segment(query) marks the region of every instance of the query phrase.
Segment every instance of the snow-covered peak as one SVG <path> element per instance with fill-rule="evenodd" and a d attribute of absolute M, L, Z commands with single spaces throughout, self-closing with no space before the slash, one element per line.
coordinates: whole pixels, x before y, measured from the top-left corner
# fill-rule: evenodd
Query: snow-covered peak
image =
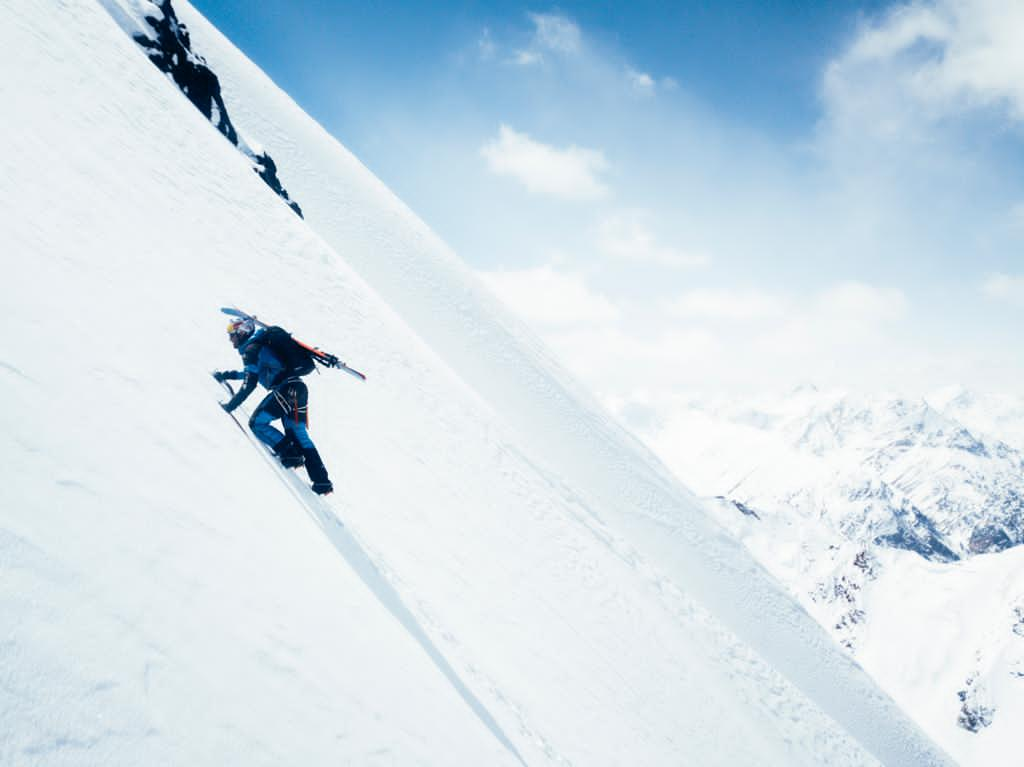
<path fill-rule="evenodd" d="M 1024 449 L 1024 396 L 988 393 L 982 394 L 962 389 L 956 396 L 948 399 L 930 399 L 942 413 L 963 423 L 970 424 L 972 429 L 988 437 L 1008 444 L 1018 449 Z"/>
<path fill-rule="evenodd" d="M 959 557 L 1024 543 L 1018 498 L 1024 493 L 1024 451 L 1004 442 L 955 418 L 977 415 L 977 411 L 940 411 L 925 400 L 888 395 L 872 396 L 817 392 L 811 396 L 722 400 L 709 403 L 687 398 L 665 404 L 659 425 L 644 434 L 685 480 L 695 483 L 707 495 L 725 495 L 748 503 L 768 497 L 790 504 L 799 496 L 838 528 L 861 531 L 862 536 L 883 535 L 892 543 L 905 539 L 896 534 L 900 516 L 923 514 L 939 536 L 930 548 L 938 552 L 950 551 Z M 869 508 L 861 503 L 868 494 L 880 502 Z"/>

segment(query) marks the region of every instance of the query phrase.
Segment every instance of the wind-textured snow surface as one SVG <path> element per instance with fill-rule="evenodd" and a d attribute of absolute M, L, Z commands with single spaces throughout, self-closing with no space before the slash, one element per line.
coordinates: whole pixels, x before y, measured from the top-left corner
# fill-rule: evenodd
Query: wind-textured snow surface
<path fill-rule="evenodd" d="M 0 526 L 0 764 L 483 764 L 922 765 L 948 761 L 654 459 L 607 420 L 529 337 L 481 292 L 452 254 L 348 153 L 321 130 L 187 5 L 174 3 L 197 51 L 219 76 L 236 126 L 275 156 L 308 217 L 299 221 L 97 2 L 11 0 L 0 28 L 0 96 L 16 120 L 0 121 L 0 214 L 6 238 L 0 340 L 4 485 Z M 209 370 L 238 364 L 214 307 L 233 301 L 351 361 L 371 377 L 365 385 L 335 373 L 310 379 L 313 431 L 339 492 L 323 503 L 280 476 L 220 409 Z"/>

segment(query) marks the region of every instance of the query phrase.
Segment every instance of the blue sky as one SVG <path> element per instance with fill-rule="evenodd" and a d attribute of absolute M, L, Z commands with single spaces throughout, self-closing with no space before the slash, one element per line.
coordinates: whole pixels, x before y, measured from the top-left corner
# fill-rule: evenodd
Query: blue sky
<path fill-rule="evenodd" d="M 539 6 L 504 3 L 342 3 L 323 0 L 195 0 L 195 5 L 436 229 L 500 296 L 527 319 L 575 372 L 608 398 L 683 388 L 745 390 L 805 383 L 918 392 L 956 382 L 987 389 L 1016 388 L 1024 368 L 1019 342 L 1024 304 L 1023 66 L 1015 50 L 1024 33 L 1024 14 L 1014 0 L 922 0 L 912 5 L 879 2 L 579 3 Z"/>
<path fill-rule="evenodd" d="M 338 75 L 341 89 L 354 87 L 353 80 L 368 80 L 394 98 L 444 67 L 446 55 L 487 28 L 498 34 L 521 34 L 529 12 L 561 14 L 571 18 L 593 38 L 634 58 L 639 68 L 676 73 L 698 97 L 741 120 L 749 120 L 775 130 L 799 132 L 816 116 L 817 75 L 837 46 L 850 36 L 851 24 L 859 17 L 885 6 L 882 2 L 630 2 L 571 2 L 549 7 L 513 3 L 435 2 L 346 3 L 333 0 L 262 0 L 258 4 L 236 0 L 198 0 L 194 4 L 307 109 L 324 119 L 345 119 L 325 102 L 318 76 L 310 67 L 325 67 Z"/>

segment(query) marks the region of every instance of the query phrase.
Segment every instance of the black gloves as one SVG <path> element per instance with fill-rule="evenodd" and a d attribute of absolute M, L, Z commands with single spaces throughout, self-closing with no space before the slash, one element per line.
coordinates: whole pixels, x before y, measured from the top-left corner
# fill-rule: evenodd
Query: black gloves
<path fill-rule="evenodd" d="M 213 373 L 214 379 L 219 382 L 224 382 L 227 376 L 225 371 L 217 371 Z"/>

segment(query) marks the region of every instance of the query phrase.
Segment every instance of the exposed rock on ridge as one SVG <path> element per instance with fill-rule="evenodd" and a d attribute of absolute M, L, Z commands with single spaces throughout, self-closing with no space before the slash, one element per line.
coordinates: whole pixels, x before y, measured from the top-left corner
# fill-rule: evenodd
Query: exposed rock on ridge
<path fill-rule="evenodd" d="M 234 145 L 249 158 L 254 170 L 273 191 L 299 216 L 303 217 L 300 206 L 290 198 L 277 175 L 277 167 L 270 155 L 255 149 L 239 135 L 230 118 L 221 91 L 219 79 L 202 57 L 193 51 L 187 27 L 179 21 L 170 0 L 160 0 L 159 5 L 152 5 L 153 11 L 147 12 L 144 17 L 151 30 L 149 34 L 137 33 L 133 35 L 134 40 L 145 49 L 149 58 L 162 72 L 166 73 L 204 116 Z"/>

